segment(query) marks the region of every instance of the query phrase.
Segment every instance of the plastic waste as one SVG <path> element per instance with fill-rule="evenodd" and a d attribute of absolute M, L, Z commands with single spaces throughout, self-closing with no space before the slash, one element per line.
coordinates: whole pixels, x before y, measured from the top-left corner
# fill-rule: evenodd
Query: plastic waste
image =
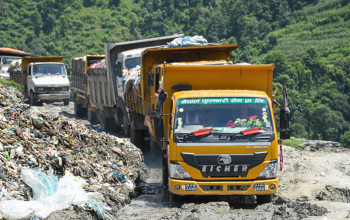
<path fill-rule="evenodd" d="M 54 176 L 45 174 L 40 171 L 31 169 L 24 169 L 21 174 L 23 181 L 33 189 L 34 199 L 33 201 L 10 200 L 0 201 L 0 215 L 8 219 L 21 219 L 28 218 L 32 216 L 40 218 L 47 218 L 51 212 L 67 208 L 72 205 L 85 205 L 88 201 L 97 202 L 101 202 L 103 197 L 98 193 L 86 193 L 83 187 L 87 185 L 85 181 L 77 177 L 66 175 L 58 180 Z"/>
<path fill-rule="evenodd" d="M 168 47 L 175 47 L 192 46 L 198 46 L 207 45 L 208 43 L 208 41 L 202 36 L 194 35 L 196 36 L 190 37 L 190 36 L 179 38 L 174 39 L 172 42 L 168 43 Z"/>

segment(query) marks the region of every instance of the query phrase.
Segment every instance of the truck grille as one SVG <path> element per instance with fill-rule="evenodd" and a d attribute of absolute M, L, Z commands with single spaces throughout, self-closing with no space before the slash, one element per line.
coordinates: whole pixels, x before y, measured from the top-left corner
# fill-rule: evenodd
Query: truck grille
<path fill-rule="evenodd" d="M 37 92 L 40 93 L 55 93 L 63 91 L 69 91 L 69 89 L 66 85 L 65 87 L 43 87 L 37 88 Z"/>
<path fill-rule="evenodd" d="M 204 191 L 223 191 L 223 189 L 222 185 L 200 185 L 200 188 Z"/>
<path fill-rule="evenodd" d="M 245 191 L 251 186 L 249 185 L 228 185 L 227 187 L 227 191 Z"/>

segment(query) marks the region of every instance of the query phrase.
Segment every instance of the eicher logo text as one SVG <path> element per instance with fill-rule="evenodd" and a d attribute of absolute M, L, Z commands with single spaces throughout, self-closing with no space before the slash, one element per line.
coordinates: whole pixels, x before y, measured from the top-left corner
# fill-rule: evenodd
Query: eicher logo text
<path fill-rule="evenodd" d="M 247 172 L 248 168 L 248 166 L 246 165 L 203 165 L 199 167 L 201 167 L 201 171 L 204 173 L 210 172 L 208 173 L 216 172 L 221 173 L 239 172 Z"/>

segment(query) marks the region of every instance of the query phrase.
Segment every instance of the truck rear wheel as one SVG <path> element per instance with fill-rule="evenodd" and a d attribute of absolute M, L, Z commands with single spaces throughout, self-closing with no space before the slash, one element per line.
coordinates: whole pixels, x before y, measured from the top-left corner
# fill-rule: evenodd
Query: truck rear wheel
<path fill-rule="evenodd" d="M 97 119 L 96 112 L 93 112 L 91 109 L 91 105 L 89 102 L 87 105 L 87 115 L 88 121 L 92 124 L 96 123 L 97 121 Z"/>
<path fill-rule="evenodd" d="M 130 126 L 128 118 L 126 114 L 123 114 L 123 118 L 122 131 L 125 136 L 129 136 L 130 134 Z"/>
<path fill-rule="evenodd" d="M 115 127 L 115 123 L 114 118 L 107 118 L 106 119 L 105 114 L 103 110 L 100 110 L 98 111 L 100 124 L 102 128 L 106 131 L 113 131 Z"/>
<path fill-rule="evenodd" d="M 69 99 L 65 99 L 67 100 L 63 100 L 64 106 L 68 106 L 69 104 Z"/>
<path fill-rule="evenodd" d="M 78 117 L 84 116 L 83 115 L 84 111 L 83 110 L 82 105 L 77 103 L 77 101 L 75 98 L 74 103 L 74 115 Z"/>
<path fill-rule="evenodd" d="M 144 142 L 144 131 L 139 129 L 136 129 L 134 123 L 135 122 L 131 122 L 130 127 L 130 139 L 131 143 L 132 143 L 139 148 L 141 149 L 145 146 L 143 146 Z"/>
<path fill-rule="evenodd" d="M 260 204 L 270 203 L 272 200 L 272 195 L 257 195 L 257 203 Z"/>

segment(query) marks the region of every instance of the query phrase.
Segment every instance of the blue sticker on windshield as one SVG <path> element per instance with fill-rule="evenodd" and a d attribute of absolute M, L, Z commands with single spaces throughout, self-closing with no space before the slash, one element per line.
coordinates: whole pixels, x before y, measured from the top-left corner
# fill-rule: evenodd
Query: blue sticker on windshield
<path fill-rule="evenodd" d="M 270 122 L 267 122 L 266 125 L 266 127 L 270 127 Z"/>

